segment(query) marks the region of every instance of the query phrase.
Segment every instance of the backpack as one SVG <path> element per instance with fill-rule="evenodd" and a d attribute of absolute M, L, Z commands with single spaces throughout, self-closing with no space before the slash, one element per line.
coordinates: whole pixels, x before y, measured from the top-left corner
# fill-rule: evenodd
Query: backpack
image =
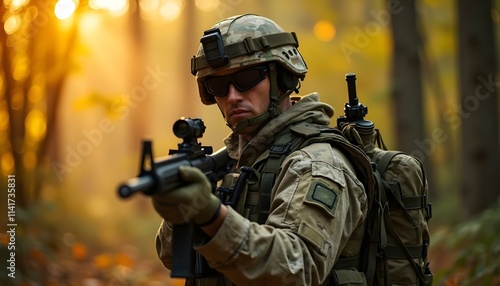
<path fill-rule="evenodd" d="M 389 151 L 384 143 L 380 132 L 376 129 L 372 132 L 356 129 L 356 123 L 350 123 L 339 127 L 346 138 L 352 143 L 361 147 L 370 158 L 373 165 L 376 184 L 375 198 L 367 220 L 364 245 L 361 255 L 361 268 L 365 274 L 369 285 L 432 285 L 433 274 L 430 270 L 427 256 L 430 240 L 428 220 L 432 217 L 432 210 L 431 205 L 428 201 L 428 186 L 423 165 L 417 158 L 400 151 Z M 376 147 L 372 142 L 376 142 Z"/>
<path fill-rule="evenodd" d="M 362 138 L 353 125 L 345 125 L 342 130 L 329 127 L 321 127 L 306 123 L 290 127 L 288 131 L 278 136 L 259 167 L 261 178 L 260 184 L 258 222 L 263 224 L 269 214 L 270 204 L 270 193 L 281 164 L 287 155 L 312 143 L 329 143 L 342 152 L 350 159 L 359 180 L 364 184 L 369 206 L 369 212 L 365 223 L 366 227 L 361 251 L 359 255 L 353 258 L 339 258 L 330 275 L 327 284 L 340 285 L 353 285 L 359 282 L 359 275 L 353 275 L 351 271 L 342 271 L 346 269 L 356 269 L 364 274 L 368 285 L 432 285 L 432 274 L 428 267 L 427 252 L 430 240 L 428 222 L 431 216 L 431 206 L 427 201 L 428 190 L 424 170 L 419 160 L 411 156 L 398 151 L 388 151 L 378 131 L 375 131 L 378 149 L 371 142 L 372 148 L 368 148 L 368 144 L 363 144 Z"/>

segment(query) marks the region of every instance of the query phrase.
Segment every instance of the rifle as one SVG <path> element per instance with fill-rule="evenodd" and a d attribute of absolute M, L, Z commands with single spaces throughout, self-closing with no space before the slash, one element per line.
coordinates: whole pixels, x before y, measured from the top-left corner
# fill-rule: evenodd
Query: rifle
<path fill-rule="evenodd" d="M 200 169 L 210 180 L 214 190 L 217 182 L 227 173 L 232 159 L 227 155 L 227 151 L 224 147 L 212 155 L 212 146 L 202 146 L 197 139 L 202 137 L 206 127 L 201 119 L 181 118 L 174 123 L 173 130 L 175 135 L 183 140 L 178 146 L 178 150 L 170 149 L 169 156 L 156 159 L 153 158 L 152 141 L 143 141 L 141 161 L 139 175 L 126 181 L 118 187 L 118 195 L 122 198 L 126 199 L 137 193 L 142 193 L 149 196 L 158 193 L 171 191 L 185 184 L 180 177 L 178 170 L 180 166 L 191 166 Z M 194 237 L 199 231 L 191 222 L 183 225 L 174 225 L 172 232 L 172 255 L 172 264 L 171 277 L 194 278 L 209 275 L 210 269 L 206 270 L 207 265 L 203 258 L 192 249 Z"/>

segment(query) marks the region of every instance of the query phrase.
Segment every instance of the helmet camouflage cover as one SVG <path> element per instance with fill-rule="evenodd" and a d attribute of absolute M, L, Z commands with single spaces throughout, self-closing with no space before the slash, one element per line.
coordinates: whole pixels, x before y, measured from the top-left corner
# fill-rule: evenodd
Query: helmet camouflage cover
<path fill-rule="evenodd" d="M 216 103 L 213 96 L 207 93 L 203 84 L 204 79 L 218 71 L 237 68 L 245 66 L 274 61 L 278 63 L 283 67 L 303 80 L 307 71 L 307 65 L 297 49 L 298 43 L 295 33 L 287 33 L 278 25 L 273 21 L 267 18 L 251 14 L 245 14 L 231 17 L 220 21 L 213 26 L 212 29 L 205 31 L 205 35 L 201 40 L 202 44 L 198 50 L 197 56 L 193 56 L 191 63 L 191 71 L 196 77 L 202 102 L 207 105 Z M 218 59 L 215 64 L 207 57 L 204 49 L 212 49 L 216 44 L 217 37 L 221 46 L 215 47 Z M 215 40 L 209 43 L 204 41 L 207 37 Z"/>

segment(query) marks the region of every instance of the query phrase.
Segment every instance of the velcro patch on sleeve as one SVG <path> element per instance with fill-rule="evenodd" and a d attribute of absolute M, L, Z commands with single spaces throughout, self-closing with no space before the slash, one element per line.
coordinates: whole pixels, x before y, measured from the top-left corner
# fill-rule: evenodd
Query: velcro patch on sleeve
<path fill-rule="evenodd" d="M 313 181 L 306 197 L 305 202 L 320 206 L 322 208 L 334 217 L 338 202 L 339 196 L 338 192 L 332 187 L 320 181 Z"/>
<path fill-rule="evenodd" d="M 321 233 L 315 228 L 310 225 L 305 221 L 301 221 L 300 226 L 299 224 L 298 234 L 304 239 L 308 242 L 316 247 L 319 250 L 324 253 L 325 239 Z"/>

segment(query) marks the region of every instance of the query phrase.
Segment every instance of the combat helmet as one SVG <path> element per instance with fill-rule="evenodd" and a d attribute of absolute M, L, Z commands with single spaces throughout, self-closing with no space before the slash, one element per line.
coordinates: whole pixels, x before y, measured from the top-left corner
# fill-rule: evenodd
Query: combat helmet
<path fill-rule="evenodd" d="M 271 85 L 270 95 L 271 99 L 270 114 L 263 116 L 269 119 L 277 116 L 280 112 L 276 106 L 283 95 L 289 95 L 293 90 L 297 90 L 298 81 L 304 79 L 307 69 L 307 65 L 297 49 L 299 45 L 295 32 L 287 33 L 273 21 L 267 18 L 253 14 L 236 15 L 220 21 L 210 29 L 204 32 L 197 54 L 191 61 L 191 73 L 196 76 L 201 100 L 204 104 L 208 105 L 216 103 L 214 97 L 207 92 L 204 83 L 204 79 L 219 71 L 237 68 L 262 63 L 269 63 L 269 69 Z M 282 90 L 285 94 L 278 96 L 278 90 Z"/>

